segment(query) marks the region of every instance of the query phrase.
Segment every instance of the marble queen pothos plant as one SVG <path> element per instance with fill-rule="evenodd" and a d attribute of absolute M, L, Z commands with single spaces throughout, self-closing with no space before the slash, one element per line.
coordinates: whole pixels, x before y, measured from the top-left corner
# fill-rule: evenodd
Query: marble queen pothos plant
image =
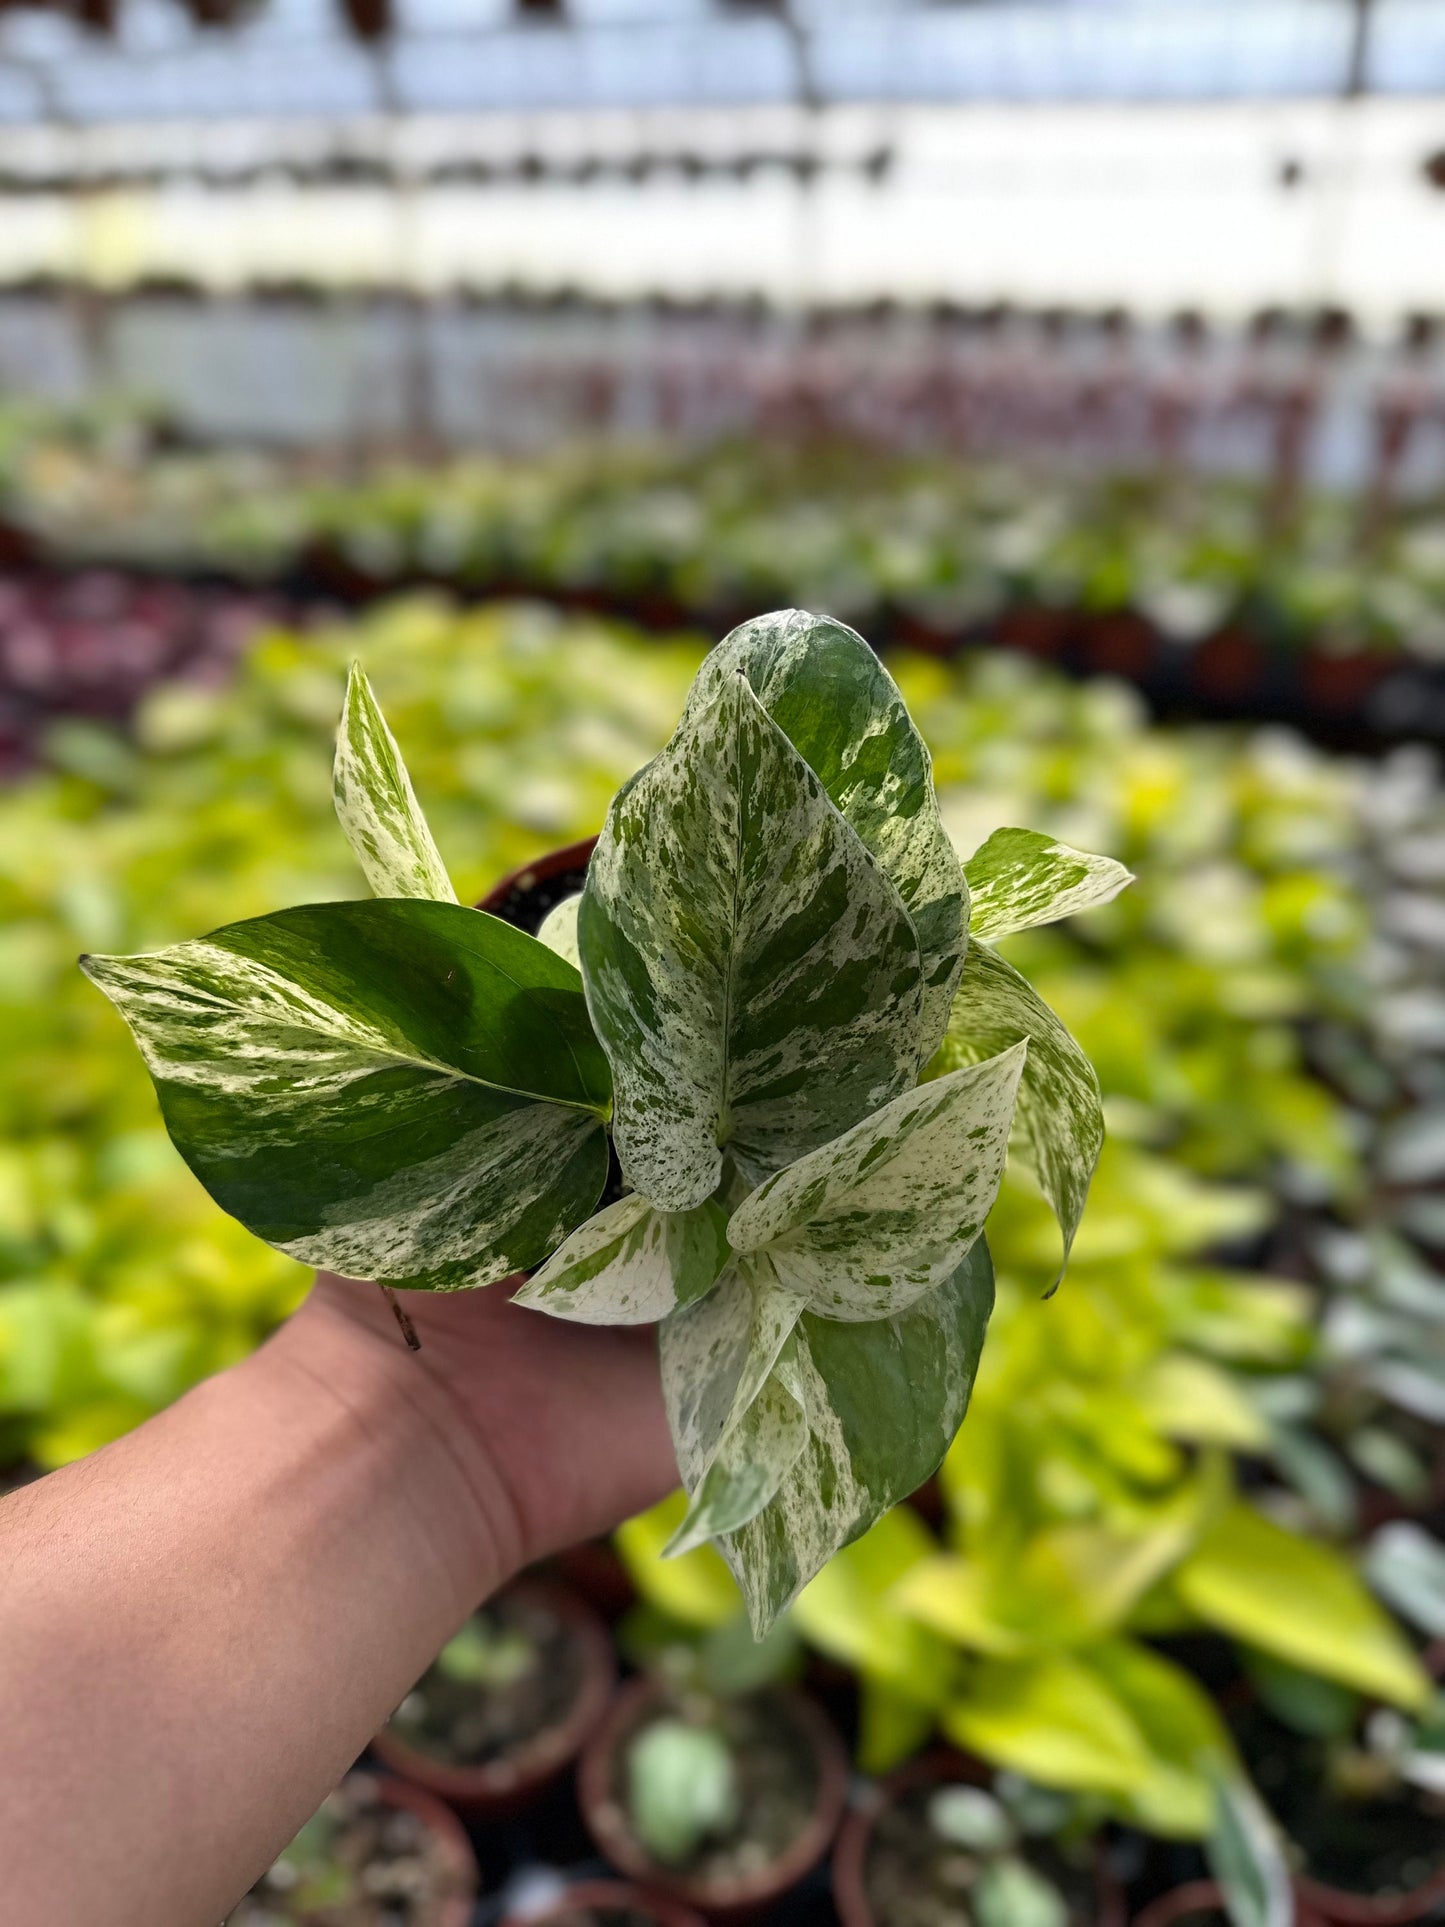
<path fill-rule="evenodd" d="M 583 1323 L 658 1323 L 663 1386 L 689 1507 L 672 1549 L 718 1541 L 761 1633 L 827 1559 L 934 1471 L 962 1421 L 993 1301 L 984 1229 L 1011 1139 L 1058 1215 L 1066 1258 L 1103 1135 L 1098 1083 L 1076 1044 L 991 940 L 1109 899 L 1130 879 L 1120 866 L 1022 830 L 1000 830 L 963 866 L 940 823 L 927 751 L 892 680 L 860 636 L 829 619 L 788 611 L 744 623 L 704 660 L 672 741 L 614 798 L 579 896 L 555 908 L 536 937 L 458 902 L 393 740 L 360 672 L 353 670 L 336 749 L 336 808 L 376 900 L 307 905 L 233 924 L 154 954 L 81 960 L 135 1031 L 173 1140 L 213 1198 L 261 1238 L 302 1261 L 412 1291 L 484 1286 L 530 1269 L 520 1303 Z M 621 1193 L 601 1209 L 614 1149 Z"/>

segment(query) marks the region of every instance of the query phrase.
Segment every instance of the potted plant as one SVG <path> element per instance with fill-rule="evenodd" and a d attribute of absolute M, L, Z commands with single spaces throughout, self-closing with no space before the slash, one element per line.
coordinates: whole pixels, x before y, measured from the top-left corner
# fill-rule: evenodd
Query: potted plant
<path fill-rule="evenodd" d="M 1236 1696 L 1233 1728 L 1252 1777 L 1286 1835 L 1301 1897 L 1310 1909 L 1328 1920 L 1356 1925 L 1412 1921 L 1430 1916 L 1445 1899 L 1445 1695 L 1440 1692 L 1414 1713 L 1369 1702 L 1324 1680 L 1254 1655 L 1248 1665 L 1249 1691 Z M 1445 1670 L 1445 1642 L 1428 1655 L 1437 1680 Z"/>
<path fill-rule="evenodd" d="M 756 1663 L 728 1664 L 721 1655 L 741 1656 L 735 1642 L 713 1642 L 683 1661 L 626 1687 L 583 1755 L 578 1784 L 584 1819 L 601 1852 L 626 1876 L 720 1919 L 753 1915 L 776 1902 L 805 1876 L 827 1850 L 842 1814 L 849 1779 L 843 1743 L 814 1701 L 792 1687 L 756 1682 Z"/>
<path fill-rule="evenodd" d="M 596 1879 L 575 1882 L 539 1911 L 519 1911 L 505 1918 L 502 1927 L 702 1927 L 701 1917 L 677 1900 L 621 1881 Z"/>
<path fill-rule="evenodd" d="M 834 1858 L 834 1894 L 842 1927 L 951 1927 L 951 1923 L 969 1919 L 981 1927 L 1123 1927 L 1123 1895 L 1098 1849 L 1090 1816 L 1075 1801 L 1006 1774 L 991 1784 L 980 1764 L 958 1753 L 938 1752 L 917 1759 L 871 1789 L 846 1821 Z"/>
<path fill-rule="evenodd" d="M 613 1651 L 606 1629 L 585 1604 L 561 1587 L 531 1578 L 518 1583 L 476 1611 L 439 1655 L 372 1743 L 372 1750 L 390 1771 L 422 1786 L 470 1815 L 498 1816 L 521 1809 L 558 1778 L 575 1757 L 608 1703 L 615 1679 Z"/>
<path fill-rule="evenodd" d="M 359 1773 L 351 1775 L 327 1800 L 229 1917 L 227 1927 L 470 1927 L 477 1891 L 477 1867 L 464 1831 L 450 1811 L 417 1788 Z"/>
<path fill-rule="evenodd" d="M 963 1420 L 993 1298 L 984 1230 L 1011 1138 L 1058 1216 L 1066 1257 L 1104 1131 L 1097 1079 L 1062 1024 L 992 946 L 997 937 L 1109 899 L 1129 880 L 1121 866 L 1020 829 L 996 832 L 964 869 L 942 828 L 927 753 L 893 682 L 861 637 L 837 622 L 791 610 L 742 625 L 704 661 L 672 741 L 614 798 L 579 895 L 555 904 L 535 936 L 459 904 L 389 731 L 359 670 L 352 673 L 333 779 L 340 819 L 378 900 L 307 905 L 248 920 L 149 956 L 84 958 L 83 967 L 132 1024 L 175 1143 L 214 1198 L 272 1245 L 305 1262 L 409 1292 L 486 1285 L 534 1269 L 520 1302 L 582 1323 L 658 1323 L 663 1384 L 689 1507 L 673 1545 L 719 1542 L 761 1634 L 828 1558 L 933 1472 Z"/>

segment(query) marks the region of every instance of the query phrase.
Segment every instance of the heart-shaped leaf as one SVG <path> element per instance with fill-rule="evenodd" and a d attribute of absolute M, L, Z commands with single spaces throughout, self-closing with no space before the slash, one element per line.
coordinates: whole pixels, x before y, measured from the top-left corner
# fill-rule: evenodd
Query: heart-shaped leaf
<path fill-rule="evenodd" d="M 797 1322 L 785 1383 L 803 1405 L 809 1431 L 804 1448 L 784 1476 L 774 1497 L 748 1523 L 722 1537 L 719 1544 L 746 1599 L 753 1628 L 759 1637 L 830 1557 L 933 1474 L 963 1421 L 993 1302 L 993 1274 L 985 1240 L 979 1237 L 951 1279 L 896 1317 L 869 1323 L 842 1323 L 805 1311 Z"/>
<path fill-rule="evenodd" d="M 516 1295 L 516 1302 L 574 1322 L 619 1325 L 652 1323 L 709 1292 L 731 1255 L 726 1236 L 726 1218 L 721 1206 L 711 1200 L 683 1214 L 659 1212 L 636 1193 L 629 1193 L 580 1226 Z"/>
<path fill-rule="evenodd" d="M 590 864 L 579 920 L 582 965 L 593 1022 L 614 1069 L 616 1143 L 627 1180 L 661 1210 L 689 1210 L 718 1188 L 726 1152 L 751 1184 L 834 1136 L 915 1082 L 919 1067 L 921 982 L 917 938 L 897 891 L 829 800 L 819 780 L 758 703 L 744 678 L 733 674 L 712 701 L 683 723 L 669 745 L 615 799 Z"/>
<path fill-rule="evenodd" d="M 385 900 L 306 906 L 228 926 L 204 939 L 145 956 L 84 958 L 83 967 L 130 1023 L 156 1084 L 168 1130 L 188 1163 L 218 1203 L 261 1237 L 304 1262 L 411 1287 L 441 1289 L 486 1283 L 540 1261 L 592 1210 L 607 1175 L 608 1066 L 590 1031 L 578 974 L 543 945 L 496 919 L 453 904 Z"/>
<path fill-rule="evenodd" d="M 750 1193 L 728 1223 L 729 1242 L 740 1252 L 765 1252 L 783 1285 L 804 1299 L 809 1309 L 831 1318 L 870 1321 L 900 1313 L 952 1276 L 983 1227 L 1002 1177 L 1015 1098 L 1028 1044 L 1020 1040 L 1001 1055 L 903 1094 L 833 1141 L 799 1159 Z"/>
<path fill-rule="evenodd" d="M 741 670 L 761 704 L 819 778 L 828 795 L 896 886 L 918 931 L 923 977 L 923 1031 L 931 1049 L 943 1034 L 962 962 L 968 923 L 968 892 L 962 866 L 941 821 L 933 788 L 931 757 L 891 676 L 864 639 L 841 621 L 794 609 L 756 617 L 734 629 L 705 660 L 690 694 L 684 721 L 714 701 L 728 677 Z"/>
<path fill-rule="evenodd" d="M 1060 1225 L 1066 1266 L 1104 1138 L 1102 1095 L 1094 1068 L 1057 1016 L 1015 969 L 985 943 L 971 944 L 944 1043 L 929 1068 L 929 1075 L 952 1073 L 958 1065 L 990 1059 L 1023 1038 L 1029 1045 L 1014 1112 L 1012 1148 L 1033 1171 Z"/>
<path fill-rule="evenodd" d="M 994 832 L 964 866 L 971 901 L 969 931 L 971 938 L 994 940 L 1011 932 L 1059 920 L 1111 900 L 1134 879 L 1129 871 L 1114 859 L 1080 851 L 1037 832 L 1008 827 Z"/>
<path fill-rule="evenodd" d="M 399 750 L 359 664 L 352 663 L 333 764 L 333 798 L 338 819 L 374 895 L 381 898 L 417 898 L 456 903 L 455 892 L 418 803 Z"/>

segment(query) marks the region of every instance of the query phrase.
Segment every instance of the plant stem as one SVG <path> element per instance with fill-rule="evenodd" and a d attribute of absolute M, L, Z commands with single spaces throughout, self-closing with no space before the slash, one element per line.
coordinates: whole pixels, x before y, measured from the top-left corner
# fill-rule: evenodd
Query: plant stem
<path fill-rule="evenodd" d="M 391 1288 L 383 1283 L 379 1288 L 390 1304 L 408 1348 L 414 1352 L 421 1350 L 421 1341 L 409 1316 Z"/>

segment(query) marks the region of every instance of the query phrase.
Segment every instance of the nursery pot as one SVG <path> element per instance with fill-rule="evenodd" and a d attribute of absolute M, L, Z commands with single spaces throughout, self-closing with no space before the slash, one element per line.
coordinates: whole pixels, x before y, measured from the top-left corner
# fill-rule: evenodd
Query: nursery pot
<path fill-rule="evenodd" d="M 701 1917 L 685 1904 L 667 1895 L 648 1891 L 626 1882 L 597 1879 L 581 1881 L 570 1886 L 541 1912 L 505 1917 L 501 1927 L 556 1927 L 592 1913 L 599 1915 L 624 1911 L 643 1917 L 658 1927 L 705 1927 Z"/>
<path fill-rule="evenodd" d="M 533 935 L 552 905 L 579 890 L 597 838 L 593 836 L 563 847 L 507 873 L 475 907 L 498 916 Z"/>
<path fill-rule="evenodd" d="M 477 1819 L 503 1818 L 528 1808 L 560 1777 L 576 1757 L 611 1700 L 616 1678 L 615 1656 L 607 1629 L 591 1608 L 564 1587 L 537 1579 L 523 1579 L 501 1596 L 539 1606 L 562 1624 L 581 1665 L 577 1692 L 562 1717 L 502 1756 L 475 1765 L 447 1762 L 420 1749 L 389 1724 L 373 1738 L 371 1750 L 392 1773 Z"/>
<path fill-rule="evenodd" d="M 719 1921 L 733 1922 L 751 1918 L 776 1903 L 817 1864 L 833 1839 L 847 1796 L 849 1765 L 840 1736 L 820 1708 L 805 1694 L 793 1688 L 768 1688 L 760 1695 L 778 1706 L 811 1755 L 816 1780 L 811 1810 L 800 1831 L 769 1865 L 723 1882 L 670 1869 L 657 1863 L 638 1841 L 617 1788 L 621 1753 L 632 1736 L 669 1703 L 669 1693 L 660 1681 L 642 1677 L 624 1688 L 584 1751 L 579 1769 L 578 1791 L 585 1824 L 600 1851 L 624 1876 Z"/>
<path fill-rule="evenodd" d="M 1204 1920 L 1218 1921 L 1220 1927 L 1228 1927 L 1230 1919 L 1222 1889 L 1214 1880 L 1199 1879 L 1184 1883 L 1162 1894 L 1134 1916 L 1132 1927 L 1176 1927 L 1176 1923 Z M 1305 1904 L 1296 1892 L 1295 1927 L 1324 1927 L 1321 1917 Z"/>
<path fill-rule="evenodd" d="M 420 1821 L 436 1847 L 453 1891 L 441 1903 L 440 1927 L 472 1927 L 479 1885 L 479 1873 L 476 1859 L 465 1831 L 452 1811 L 420 1787 L 394 1779 L 359 1772 L 343 1783 L 352 1788 L 363 1784 L 377 1805 L 410 1813 Z"/>
<path fill-rule="evenodd" d="M 1426 1918 L 1445 1902 L 1445 1854 L 1440 1865 L 1428 1879 L 1398 1893 L 1383 1895 L 1337 1886 L 1301 1872 L 1294 1883 L 1303 1913 L 1340 1927 L 1394 1927 Z M 1437 1641 L 1425 1652 L 1425 1662 L 1432 1676 L 1438 1681 L 1445 1677 L 1445 1641 Z M 1445 1818 L 1438 1829 L 1445 1845 Z"/>
<path fill-rule="evenodd" d="M 874 1911 L 867 1882 L 868 1862 L 880 1816 L 901 1798 L 921 1786 L 960 1783 L 986 1785 L 989 1777 L 986 1767 L 969 1756 L 949 1750 L 933 1750 L 910 1761 L 893 1774 L 869 1787 L 844 1821 L 833 1858 L 833 1893 L 841 1927 L 886 1927 Z M 1124 1927 L 1126 1915 L 1122 1889 L 1096 1847 L 1093 1865 L 1093 1908 L 1087 1927 Z"/>

